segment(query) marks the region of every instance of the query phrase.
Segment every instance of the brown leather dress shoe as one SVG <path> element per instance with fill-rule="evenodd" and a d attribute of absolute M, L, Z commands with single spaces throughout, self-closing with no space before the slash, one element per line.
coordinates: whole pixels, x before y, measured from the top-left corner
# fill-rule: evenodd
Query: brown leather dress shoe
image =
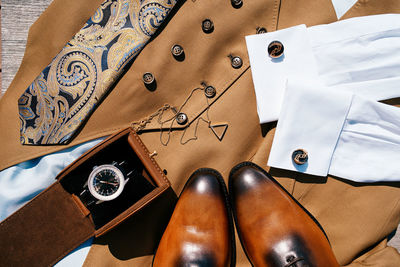
<path fill-rule="evenodd" d="M 172 267 L 186 266 L 205 267 L 219 266 L 223 267 L 235 265 L 235 253 L 233 229 L 233 222 L 230 210 L 227 191 L 225 184 L 221 176 L 217 171 L 210 169 L 199 169 L 193 173 L 187 182 L 180 196 L 168 225 L 162 237 L 153 261 L 153 266 Z"/>
<path fill-rule="evenodd" d="M 339 266 L 325 234 L 320 226 L 312 216 L 284 189 L 262 168 L 250 162 L 244 162 L 233 168 L 229 178 L 229 186 L 234 217 L 241 243 L 249 259 L 253 266 L 284 267 L 314 267 L 319 266 L 324 267 Z"/>

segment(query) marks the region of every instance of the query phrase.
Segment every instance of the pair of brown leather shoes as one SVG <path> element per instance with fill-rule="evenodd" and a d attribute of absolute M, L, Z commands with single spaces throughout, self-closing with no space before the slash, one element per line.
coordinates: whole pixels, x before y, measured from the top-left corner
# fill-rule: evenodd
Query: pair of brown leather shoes
<path fill-rule="evenodd" d="M 235 247 L 231 208 L 232 207 L 235 221 L 241 243 L 249 259 L 253 266 L 285 267 L 316 266 L 328 267 L 333 266 L 339 266 L 334 256 L 327 239 L 322 229 L 312 216 L 264 170 L 251 162 L 245 162 L 233 167 L 229 179 L 230 199 L 229 199 L 224 181 L 217 171 L 210 169 L 200 169 L 193 173 L 185 185 L 166 230 L 161 240 L 152 265 L 165 267 L 174 266 L 235 266 Z"/>

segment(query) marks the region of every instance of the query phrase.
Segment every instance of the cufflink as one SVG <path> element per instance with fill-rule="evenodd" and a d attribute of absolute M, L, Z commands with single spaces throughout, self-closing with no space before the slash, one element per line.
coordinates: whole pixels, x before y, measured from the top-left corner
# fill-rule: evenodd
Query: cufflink
<path fill-rule="evenodd" d="M 271 58 L 275 59 L 280 58 L 283 54 L 284 50 L 284 46 L 283 45 L 281 42 L 274 40 L 276 41 L 272 41 L 268 46 L 268 53 Z"/>
<path fill-rule="evenodd" d="M 292 160 L 293 160 L 295 164 L 299 165 L 303 165 L 303 164 L 307 163 L 308 159 L 308 154 L 306 150 L 302 149 L 296 149 L 292 154 Z"/>

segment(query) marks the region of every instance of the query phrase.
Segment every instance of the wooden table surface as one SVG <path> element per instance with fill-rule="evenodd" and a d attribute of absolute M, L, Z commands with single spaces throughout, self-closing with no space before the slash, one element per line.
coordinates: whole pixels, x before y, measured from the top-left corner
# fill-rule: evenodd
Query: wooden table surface
<path fill-rule="evenodd" d="M 1 76 L 0 77 L 2 84 L 0 95 L 6 91 L 14 76 L 18 69 L 23 56 L 27 38 L 28 30 L 30 26 L 46 8 L 50 4 L 51 0 L 0 0 L 1 12 L 1 50 L 2 56 L 0 65 L 0 69 L 2 68 Z M 389 242 L 389 244 L 395 247 L 400 251 L 400 225 L 396 233 Z"/>

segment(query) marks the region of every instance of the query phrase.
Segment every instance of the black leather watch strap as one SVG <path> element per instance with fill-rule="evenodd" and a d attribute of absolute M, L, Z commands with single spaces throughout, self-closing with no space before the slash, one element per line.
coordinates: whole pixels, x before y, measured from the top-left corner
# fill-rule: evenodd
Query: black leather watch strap
<path fill-rule="evenodd" d="M 93 197 L 87 187 L 85 187 L 83 191 L 81 193 L 79 197 L 85 206 L 88 206 L 86 207 L 93 205 L 97 200 L 97 199 Z"/>

